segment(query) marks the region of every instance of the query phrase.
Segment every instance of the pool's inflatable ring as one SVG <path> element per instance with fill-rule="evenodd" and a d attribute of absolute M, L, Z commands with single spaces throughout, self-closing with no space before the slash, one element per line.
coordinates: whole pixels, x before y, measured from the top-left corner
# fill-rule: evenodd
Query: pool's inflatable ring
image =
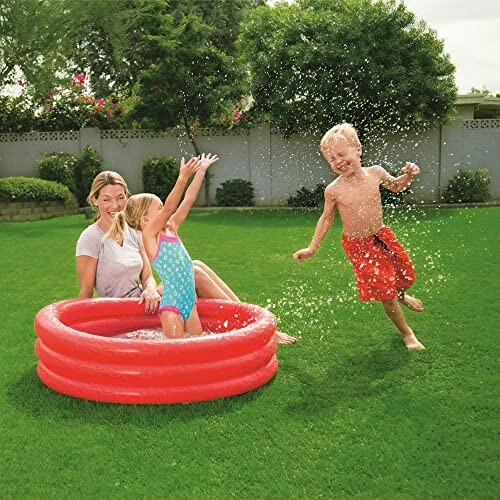
<path fill-rule="evenodd" d="M 42 382 L 54 390 L 70 396 L 104 402 L 142 404 L 157 404 L 201 401 L 240 394 L 264 385 L 273 377 L 277 370 L 275 330 L 276 326 L 274 317 L 269 311 L 253 305 L 213 300 L 198 300 L 198 309 L 204 330 L 208 329 L 212 334 L 194 338 L 156 341 L 121 338 L 113 336 L 139 329 L 159 327 L 159 317 L 144 314 L 144 306 L 138 304 L 137 299 L 73 299 L 46 306 L 35 316 L 36 350 L 39 360 L 37 371 Z"/>

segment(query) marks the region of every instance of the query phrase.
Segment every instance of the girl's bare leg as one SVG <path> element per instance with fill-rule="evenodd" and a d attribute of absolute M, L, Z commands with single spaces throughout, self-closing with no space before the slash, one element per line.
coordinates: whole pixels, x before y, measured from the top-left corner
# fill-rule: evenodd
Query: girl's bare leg
<path fill-rule="evenodd" d="M 389 301 L 383 301 L 382 304 L 386 313 L 401 333 L 404 342 L 407 348 L 417 350 L 425 349 L 425 347 L 419 342 L 414 333 L 408 325 L 397 299 L 393 299 Z"/>
<path fill-rule="evenodd" d="M 196 304 L 192 309 L 190 317 L 186 321 L 184 326 L 186 334 L 186 336 L 192 337 L 202 335 L 202 327 L 200 319 L 198 314 Z"/>
<path fill-rule="evenodd" d="M 172 311 L 167 310 L 160 313 L 160 319 L 164 335 L 170 339 L 179 339 L 184 337 L 184 322 L 181 315 Z"/>
<path fill-rule="evenodd" d="M 236 302 L 242 302 L 223 280 L 208 266 L 199 260 L 193 261 L 194 266 L 195 286 L 198 297 L 225 300 Z M 277 331 L 276 330 L 275 335 L 279 343 L 284 344 L 291 344 L 297 342 L 297 339 L 283 332 Z"/>

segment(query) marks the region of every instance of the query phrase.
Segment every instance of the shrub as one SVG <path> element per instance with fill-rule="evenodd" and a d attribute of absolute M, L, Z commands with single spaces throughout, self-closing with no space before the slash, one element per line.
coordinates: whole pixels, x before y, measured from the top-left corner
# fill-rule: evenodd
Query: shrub
<path fill-rule="evenodd" d="M 381 201 L 383 206 L 399 206 L 405 204 L 405 196 L 410 193 L 410 188 L 400 192 L 394 192 L 389 190 L 382 186 L 380 186 Z"/>
<path fill-rule="evenodd" d="M 87 78 L 85 74 L 81 73 L 69 78 L 62 84 L 41 98 L 40 102 L 35 103 L 37 108 L 37 115 L 34 121 L 34 128 L 38 130 L 51 131 L 78 130 L 83 127 L 98 127 L 102 129 L 114 128 L 114 121 L 123 114 L 124 108 L 111 96 L 97 99 L 87 88 Z"/>
<path fill-rule="evenodd" d="M 171 156 L 166 157 L 149 157 L 144 160 L 143 167 L 142 178 L 144 191 L 157 195 L 160 199 L 164 200 L 175 184 L 179 173 L 179 168 L 177 160 Z"/>
<path fill-rule="evenodd" d="M 387 189 L 381 185 L 380 190 L 382 205 L 385 206 L 399 206 L 404 205 L 406 201 L 405 197 L 410 194 L 412 194 L 411 186 L 407 187 L 404 191 L 398 192 L 394 192 Z M 394 177 L 398 178 L 401 174 L 401 170 L 399 170 L 395 167 L 386 167 L 387 172 Z"/>
<path fill-rule="evenodd" d="M 19 177 L 7 177 L 0 179 L 0 201 L 69 201 L 71 198 L 71 193 L 67 187 L 57 182 L 35 178 Z"/>
<path fill-rule="evenodd" d="M 40 177 L 43 179 L 58 182 L 66 186 L 71 192 L 75 192 L 74 169 L 77 160 L 74 155 L 66 153 L 49 153 L 42 156 L 38 163 L 39 167 Z"/>
<path fill-rule="evenodd" d="M 324 193 L 326 186 L 322 183 L 318 183 L 315 188 L 311 191 L 305 187 L 301 187 L 300 189 L 296 191 L 296 194 L 292 196 L 287 199 L 288 206 L 295 207 L 304 207 L 315 208 L 319 207 L 323 204 L 324 198 Z"/>
<path fill-rule="evenodd" d="M 74 167 L 74 173 L 75 193 L 79 206 L 86 206 L 87 202 L 86 199 L 90 190 L 93 181 L 95 177 L 102 169 L 103 160 L 99 153 L 89 146 L 87 145 L 75 162 Z"/>
<path fill-rule="evenodd" d="M 221 184 L 222 187 L 216 189 L 216 199 L 217 205 L 229 207 L 239 206 L 244 207 L 254 206 L 254 189 L 252 184 L 250 181 L 242 179 L 229 179 Z"/>
<path fill-rule="evenodd" d="M 471 203 L 484 202 L 490 199 L 489 186 L 491 179 L 488 168 L 481 168 L 474 172 L 467 170 L 459 170 L 446 186 L 443 192 L 443 200 L 447 203 Z"/>

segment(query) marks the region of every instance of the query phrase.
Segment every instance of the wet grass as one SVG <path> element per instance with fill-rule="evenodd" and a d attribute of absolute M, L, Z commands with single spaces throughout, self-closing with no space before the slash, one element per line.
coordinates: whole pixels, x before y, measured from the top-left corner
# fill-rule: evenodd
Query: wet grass
<path fill-rule="evenodd" d="M 81 215 L 34 223 L 0 224 L 1 261 L 0 428 L 0 489 L 3 498 L 229 498 L 304 498 L 357 496 L 365 498 L 492 498 L 498 495 L 498 425 L 499 225 L 500 208 L 462 209 L 394 210 L 385 217 L 411 255 L 418 273 L 414 293 L 425 301 L 426 312 L 407 316 L 427 351 L 407 352 L 379 305 L 358 303 L 351 268 L 341 249 L 338 220 L 315 258 L 299 266 L 291 260 L 291 253 L 309 242 L 318 214 L 314 212 L 194 212 L 180 234 L 192 256 L 205 261 L 230 283 L 243 300 L 267 306 L 277 315 L 281 329 L 301 337 L 297 346 L 279 346 L 280 369 L 271 384 L 239 397 L 190 405 L 158 406 L 109 405 L 74 399 L 53 392 L 38 381 L 35 369 L 33 317 L 43 305 L 77 295 L 74 255 L 75 240 L 87 223 Z"/>

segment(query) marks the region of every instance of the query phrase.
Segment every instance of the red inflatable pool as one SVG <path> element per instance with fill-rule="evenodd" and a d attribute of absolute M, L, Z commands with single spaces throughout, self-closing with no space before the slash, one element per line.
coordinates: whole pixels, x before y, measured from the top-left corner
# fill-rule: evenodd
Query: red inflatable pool
<path fill-rule="evenodd" d="M 39 359 L 37 371 L 42 382 L 53 390 L 75 397 L 111 403 L 156 404 L 202 401 L 244 393 L 267 383 L 277 371 L 276 342 L 274 335 L 276 325 L 274 317 L 269 311 L 254 305 L 213 300 L 198 300 L 198 309 L 204 330 L 215 333 L 194 338 L 175 340 L 146 340 L 122 338 L 124 333 L 146 328 L 154 328 L 160 325 L 158 316 L 144 315 L 144 306 L 137 303 L 137 299 L 73 299 L 45 306 L 36 316 L 34 324 L 37 335 L 36 352 Z"/>

